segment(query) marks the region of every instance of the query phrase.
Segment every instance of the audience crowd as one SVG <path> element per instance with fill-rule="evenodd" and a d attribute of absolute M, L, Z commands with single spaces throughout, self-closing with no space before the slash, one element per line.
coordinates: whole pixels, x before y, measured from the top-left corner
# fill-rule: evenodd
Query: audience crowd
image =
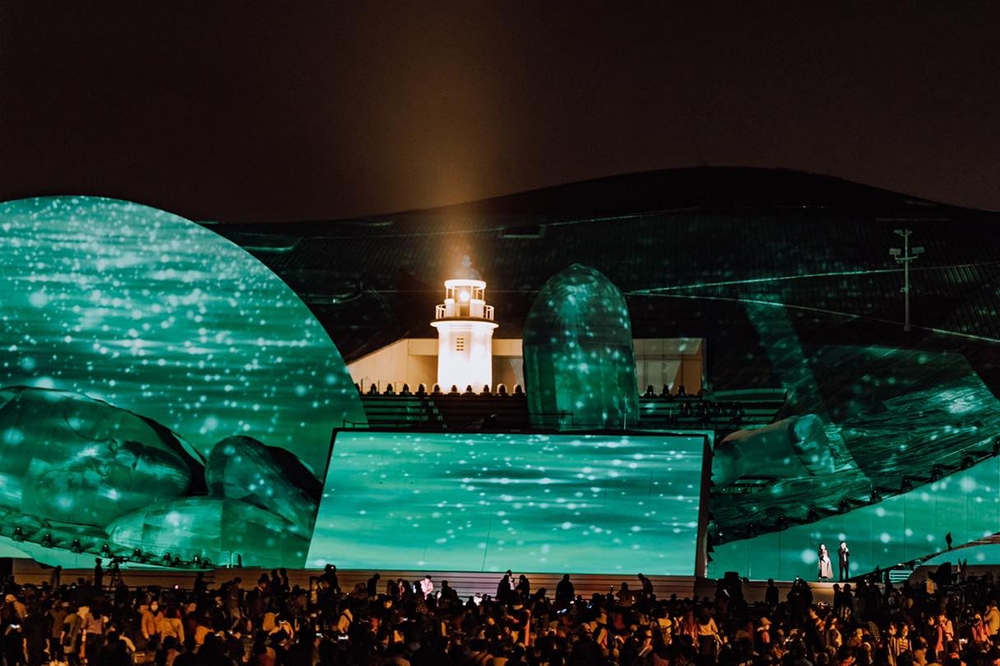
<path fill-rule="evenodd" d="M 696 666 L 704 664 L 814 666 L 925 666 L 1000 666 L 1000 584 L 990 575 L 966 578 L 940 588 L 860 582 L 836 585 L 832 603 L 816 603 L 809 585 L 799 580 L 783 591 L 769 581 L 763 601 L 746 603 L 740 581 L 721 580 L 713 597 L 659 598 L 651 580 L 640 574 L 636 583 L 585 598 L 575 593 L 572 579 L 566 574 L 553 591 L 532 588 L 529 578 L 508 573 L 499 580 L 495 594 L 462 598 L 445 580 L 383 580 L 378 574 L 349 590 L 341 590 L 336 568 L 330 565 L 304 588 L 290 585 L 285 571 L 275 570 L 246 585 L 238 577 L 211 588 L 199 574 L 192 589 L 104 586 L 101 574 L 68 586 L 57 579 L 41 585 L 19 585 L 12 576 L 5 582 L 0 617 L 0 650 L 5 666 L 55 664 L 103 666 L 148 663 L 170 666 L 251 664 L 255 666 L 309 666 L 333 664 L 376 666 Z"/>

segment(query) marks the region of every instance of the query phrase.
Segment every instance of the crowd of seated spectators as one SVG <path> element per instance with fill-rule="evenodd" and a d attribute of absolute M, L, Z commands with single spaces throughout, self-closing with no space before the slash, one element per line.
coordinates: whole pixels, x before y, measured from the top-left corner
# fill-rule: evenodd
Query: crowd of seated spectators
<path fill-rule="evenodd" d="M 374 383 L 370 384 L 366 394 L 362 389 L 361 385 L 356 383 L 355 388 L 359 394 L 371 396 L 397 396 L 408 397 L 412 396 L 421 397 L 433 396 L 437 397 L 445 395 L 454 396 L 495 396 L 505 397 L 510 395 L 505 384 L 497 384 L 495 393 L 489 384 L 483 385 L 481 390 L 477 390 L 472 384 L 467 385 L 464 391 L 460 391 L 458 385 L 454 385 L 445 393 L 440 385 L 435 383 L 429 392 L 425 384 L 420 383 L 415 391 L 411 391 L 409 384 L 403 383 L 397 394 L 394 385 L 390 383 L 380 390 L 378 385 Z M 512 390 L 514 396 L 523 397 L 524 393 L 523 389 L 519 384 L 515 384 Z"/>
<path fill-rule="evenodd" d="M 922 586 L 862 583 L 836 587 L 833 604 L 815 603 L 809 586 L 799 580 L 784 594 L 770 581 L 763 602 L 745 603 L 741 588 L 721 581 L 714 598 L 659 598 L 649 578 L 585 598 L 576 594 L 569 574 L 553 590 L 534 589 L 526 576 L 503 575 L 493 595 L 463 597 L 444 580 L 382 580 L 379 574 L 347 591 L 340 588 L 336 568 L 330 565 L 305 588 L 291 585 L 283 569 L 262 575 L 250 588 L 237 577 L 212 589 L 200 575 L 191 590 L 152 587 L 104 589 L 90 580 L 71 585 L 18 585 L 12 577 L 5 582 L 0 617 L 0 643 L 5 664 L 85 663 L 96 666 L 153 663 L 170 666 L 200 665 L 309 666 L 330 664 L 404 666 L 677 666 L 709 664 L 815 666 L 925 665 L 972 666 L 1000 665 L 1000 614 L 996 602 L 1000 587 L 990 574 L 931 592 Z"/>

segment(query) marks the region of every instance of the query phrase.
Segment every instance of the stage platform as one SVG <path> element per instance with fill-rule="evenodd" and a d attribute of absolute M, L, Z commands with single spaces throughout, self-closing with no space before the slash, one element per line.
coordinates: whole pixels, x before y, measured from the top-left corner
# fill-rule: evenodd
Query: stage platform
<path fill-rule="evenodd" d="M 504 572 L 380 571 L 380 592 L 384 591 L 387 581 L 401 578 L 415 583 L 429 573 L 438 589 L 445 579 L 464 599 L 477 593 L 494 595 Z M 147 568 L 122 568 L 122 578 L 129 587 L 152 585 L 190 589 L 199 570 L 146 567 Z M 664 600 L 674 594 L 679 598 L 714 598 L 718 580 L 680 576 L 650 576 L 657 597 Z M 642 588 L 636 575 L 606 574 L 570 574 L 576 593 L 586 598 L 595 594 L 618 590 L 625 581 L 634 592 Z M 261 575 L 270 571 L 258 568 L 221 568 L 201 572 L 212 588 L 237 577 L 241 578 L 243 588 L 250 589 Z M 29 560 L 14 560 L 13 571 L 18 583 L 39 585 L 49 581 L 52 570 Z M 360 583 L 365 583 L 374 571 L 337 569 L 341 588 L 348 592 Z M 532 592 L 544 587 L 552 597 L 562 574 L 526 573 L 530 581 Z M 744 596 L 749 603 L 763 602 L 767 583 L 763 581 L 743 581 L 742 588 Z M 322 574 L 322 569 L 288 570 L 290 584 L 308 588 L 311 580 Z M 833 604 L 833 583 L 808 582 L 816 603 Z M 92 569 L 67 569 L 62 571 L 62 584 L 68 584 L 81 578 L 85 580 L 92 576 Z M 793 581 L 775 581 L 783 601 Z"/>
<path fill-rule="evenodd" d="M 477 593 L 494 595 L 504 572 L 381 571 L 379 591 L 384 592 L 387 581 L 402 578 L 413 583 L 417 582 L 430 574 L 437 590 L 445 579 L 464 599 Z M 191 589 L 199 570 L 149 567 L 140 568 L 122 567 L 121 572 L 123 581 L 131 587 L 154 585 L 165 587 L 179 586 L 183 589 Z M 642 588 L 636 574 L 571 574 L 576 594 L 586 597 L 619 589 L 622 582 L 626 582 L 634 592 Z M 258 568 L 221 568 L 201 572 L 212 588 L 238 577 L 242 579 L 242 588 L 251 589 L 262 574 L 268 574 L 271 570 Z M 695 576 L 651 576 L 657 596 L 664 599 L 675 593 L 678 598 L 691 597 L 697 586 Z M 18 583 L 39 585 L 50 580 L 52 569 L 28 560 L 14 560 L 13 572 Z M 529 578 L 533 592 L 544 586 L 549 596 L 553 596 L 562 574 L 514 572 L 516 576 L 524 573 Z M 349 592 L 359 583 L 365 583 L 375 571 L 361 570 L 337 569 L 342 590 Z M 316 569 L 288 570 L 290 585 L 308 588 L 310 581 L 324 572 Z M 63 569 L 61 579 L 63 584 L 90 578 L 93 573 L 92 569 Z M 713 594 L 715 582 L 710 581 Z"/>

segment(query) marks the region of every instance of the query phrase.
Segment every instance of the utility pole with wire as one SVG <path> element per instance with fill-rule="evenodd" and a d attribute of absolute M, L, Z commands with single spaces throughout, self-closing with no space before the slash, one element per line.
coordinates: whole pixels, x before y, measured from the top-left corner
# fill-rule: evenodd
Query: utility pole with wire
<path fill-rule="evenodd" d="M 890 248 L 889 252 L 892 257 L 894 257 L 897 264 L 903 264 L 904 270 L 904 286 L 900 289 L 904 296 L 904 331 L 908 333 L 911 329 L 910 318 L 910 263 L 918 258 L 918 256 L 924 253 L 924 247 L 920 246 L 910 247 L 910 236 L 913 232 L 908 229 L 897 229 L 893 232 L 904 239 L 904 248 Z"/>

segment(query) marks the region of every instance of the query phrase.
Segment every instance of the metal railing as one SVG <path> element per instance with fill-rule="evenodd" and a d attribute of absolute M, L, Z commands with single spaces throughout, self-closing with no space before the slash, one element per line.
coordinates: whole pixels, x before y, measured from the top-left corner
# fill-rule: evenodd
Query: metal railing
<path fill-rule="evenodd" d="M 480 319 L 489 321 L 493 321 L 495 312 L 494 306 L 486 305 L 483 308 L 483 314 L 481 317 L 473 316 L 471 313 L 464 315 L 455 314 L 448 316 L 448 306 L 445 304 L 438 304 L 435 309 L 435 319 Z"/>

